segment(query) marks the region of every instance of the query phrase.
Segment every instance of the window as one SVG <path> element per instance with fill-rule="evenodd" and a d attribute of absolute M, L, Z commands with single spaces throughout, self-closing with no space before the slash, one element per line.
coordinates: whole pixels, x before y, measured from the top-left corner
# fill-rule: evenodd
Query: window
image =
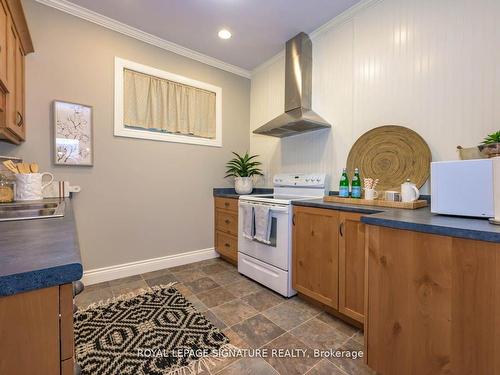
<path fill-rule="evenodd" d="M 222 147 L 221 88 L 205 83 L 116 57 L 115 62 L 115 135 L 120 136 L 161 141 L 186 143 Z"/>

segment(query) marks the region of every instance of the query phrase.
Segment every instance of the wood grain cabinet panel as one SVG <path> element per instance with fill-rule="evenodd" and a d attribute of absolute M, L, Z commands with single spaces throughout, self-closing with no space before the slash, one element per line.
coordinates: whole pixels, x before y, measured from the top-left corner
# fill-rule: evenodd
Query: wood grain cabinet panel
<path fill-rule="evenodd" d="M 221 209 L 228 210 L 233 212 L 237 212 L 238 210 L 238 199 L 233 198 L 215 197 L 215 207 Z"/>
<path fill-rule="evenodd" d="M 365 224 L 361 223 L 360 219 L 362 215 L 355 213 L 341 212 L 339 215 L 340 219 L 339 236 L 339 311 L 344 314 L 361 323 L 364 323 L 364 304 L 365 296 L 364 287 L 365 281 L 364 277 L 365 273 Z"/>
<path fill-rule="evenodd" d="M 238 217 L 237 213 L 234 213 L 221 210 L 216 210 L 216 224 L 217 230 L 237 236 L 238 234 Z"/>
<path fill-rule="evenodd" d="M 237 237 L 235 237 L 219 231 L 216 231 L 216 243 L 215 247 L 218 252 L 223 256 L 230 259 L 234 262 L 237 262 L 238 256 Z"/>
<path fill-rule="evenodd" d="M 61 356 L 61 360 L 66 360 L 72 358 L 74 353 L 74 340 L 73 317 L 73 288 L 72 284 L 65 284 L 60 286 L 60 299 L 59 303 L 60 313 L 60 334 Z"/>
<path fill-rule="evenodd" d="M 7 90 L 7 32 L 8 14 L 8 10 L 6 5 L 0 0 L 0 84 L 5 91 Z"/>
<path fill-rule="evenodd" d="M 214 234 L 214 247 L 221 257 L 237 266 L 238 254 L 238 199 L 234 198 L 216 197 L 214 199 L 214 215 L 215 219 Z"/>
<path fill-rule="evenodd" d="M 500 374 L 500 244 L 490 243 L 380 227 L 367 226 L 368 236 L 367 252 L 368 256 L 368 296 L 366 337 L 368 365 L 382 375 L 403 374 Z"/>
<path fill-rule="evenodd" d="M 68 359 L 67 359 L 61 362 L 61 375 L 75 375 L 74 368 L 74 359 L 72 358 Z"/>
<path fill-rule="evenodd" d="M 15 136 L 19 139 L 19 130 L 16 124 L 16 93 L 15 89 L 16 85 L 16 57 L 17 55 L 16 50 L 18 43 L 15 28 L 10 18 L 8 18 L 7 23 L 7 64 L 6 68 L 7 76 L 7 88 L 8 90 L 6 108 L 6 121 L 5 125 L 9 133 Z"/>
<path fill-rule="evenodd" d="M 338 212 L 332 210 L 302 207 L 294 207 L 293 228 L 293 246 L 292 250 L 293 268 L 292 276 L 294 289 L 303 294 L 332 308 L 338 309 L 338 236 L 339 216 Z"/>
<path fill-rule="evenodd" d="M 59 286 L 47 288 L 21 293 L 12 296 L 0 297 L 0 374 L 30 375 L 37 374 L 60 374 L 59 313 Z"/>
<path fill-rule="evenodd" d="M 15 125 L 19 131 L 16 132 L 21 140 L 25 140 L 25 71 L 25 62 L 24 53 L 21 46 L 19 39 L 17 39 L 16 49 L 15 64 Z"/>
<path fill-rule="evenodd" d="M 22 7 L 20 0 L 0 0 L 0 94 L 3 96 L 0 102 L 1 107 L 0 120 L 0 139 L 17 144 L 25 140 L 26 131 L 25 110 L 25 57 L 26 53 L 33 52 L 33 47 Z"/>

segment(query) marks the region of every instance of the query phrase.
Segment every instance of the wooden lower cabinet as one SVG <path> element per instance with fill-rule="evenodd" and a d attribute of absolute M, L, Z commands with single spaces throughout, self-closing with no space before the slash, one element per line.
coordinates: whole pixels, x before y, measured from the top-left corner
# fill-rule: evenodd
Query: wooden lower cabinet
<path fill-rule="evenodd" d="M 233 262 L 237 262 L 238 258 L 237 256 L 238 242 L 237 237 L 224 233 L 220 231 L 216 231 L 215 236 L 215 248 L 221 256 L 230 260 Z"/>
<path fill-rule="evenodd" d="M 214 199 L 214 247 L 221 257 L 234 264 L 237 264 L 238 258 L 238 199 L 234 198 L 216 197 Z"/>
<path fill-rule="evenodd" d="M 339 311 L 343 314 L 361 323 L 364 323 L 365 297 L 365 224 L 361 223 L 361 214 L 345 212 L 339 214 L 340 219 L 339 236 Z"/>
<path fill-rule="evenodd" d="M 368 294 L 367 321 L 365 332 L 368 365 L 382 375 L 411 374 L 500 375 L 500 244 L 441 236 L 367 225 L 368 276 L 367 281 Z"/>
<path fill-rule="evenodd" d="M 17 294 L 10 296 L 0 297 L 0 374 L 30 375 L 37 374 L 73 374 L 73 364 L 71 364 L 71 372 L 67 372 L 69 367 L 69 361 L 73 362 L 74 343 L 73 332 L 73 316 L 72 312 L 73 300 L 73 294 L 72 284 L 51 287 Z"/>
<path fill-rule="evenodd" d="M 337 211 L 305 207 L 294 207 L 293 225 L 292 268 L 293 287 L 296 291 L 337 310 L 338 306 L 338 239 L 339 215 Z"/>
<path fill-rule="evenodd" d="M 364 325 L 365 295 L 365 226 L 360 220 L 362 215 L 358 214 L 328 209 L 295 206 L 293 223 L 292 268 L 293 287 L 299 293 L 332 309 L 328 310 L 351 323 L 357 325 Z"/>

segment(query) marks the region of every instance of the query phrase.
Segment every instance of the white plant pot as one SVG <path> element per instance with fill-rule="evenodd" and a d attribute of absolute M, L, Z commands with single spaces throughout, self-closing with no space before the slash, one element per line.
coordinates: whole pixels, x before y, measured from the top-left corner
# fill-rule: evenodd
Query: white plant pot
<path fill-rule="evenodd" d="M 237 194 L 249 194 L 252 192 L 253 188 L 253 181 L 251 177 L 236 177 L 235 180 L 235 189 Z"/>

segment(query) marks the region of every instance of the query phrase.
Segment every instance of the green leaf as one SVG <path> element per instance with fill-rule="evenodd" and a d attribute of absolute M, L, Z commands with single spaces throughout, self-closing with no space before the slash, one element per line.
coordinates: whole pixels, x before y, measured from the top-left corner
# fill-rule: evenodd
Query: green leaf
<path fill-rule="evenodd" d="M 500 130 L 498 131 L 497 131 L 488 135 L 484 139 L 482 143 L 483 144 L 487 144 L 500 143 Z"/>
<path fill-rule="evenodd" d="M 254 159 L 258 157 L 258 155 L 251 155 L 247 152 L 243 155 L 241 155 L 233 151 L 232 150 L 232 154 L 236 157 L 226 162 L 226 174 L 225 178 L 230 177 L 250 177 L 254 175 L 264 175 L 259 167 L 262 163 Z"/>

